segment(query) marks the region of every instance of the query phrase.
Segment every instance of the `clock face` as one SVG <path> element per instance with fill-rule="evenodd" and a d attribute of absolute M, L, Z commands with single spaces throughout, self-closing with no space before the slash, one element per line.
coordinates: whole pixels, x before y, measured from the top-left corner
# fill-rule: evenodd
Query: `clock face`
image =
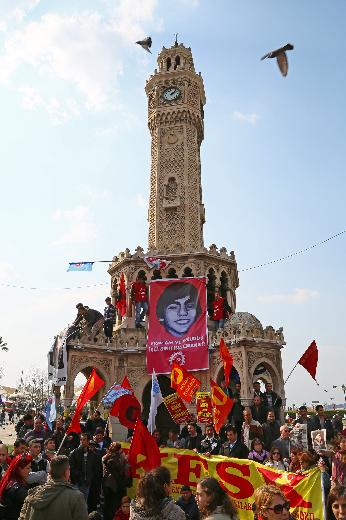
<path fill-rule="evenodd" d="M 170 87 L 166 89 L 165 90 L 162 96 L 165 101 L 173 101 L 179 98 L 181 94 L 181 91 L 176 87 Z"/>

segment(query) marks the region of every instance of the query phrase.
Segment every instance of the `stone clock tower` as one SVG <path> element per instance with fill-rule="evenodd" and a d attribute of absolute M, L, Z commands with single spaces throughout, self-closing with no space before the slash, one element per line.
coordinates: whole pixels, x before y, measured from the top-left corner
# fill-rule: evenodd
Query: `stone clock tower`
<path fill-rule="evenodd" d="M 203 107 L 206 102 L 202 75 L 196 74 L 191 49 L 177 44 L 174 47 L 162 50 L 158 57 L 158 70 L 148 81 L 145 88 L 148 98 L 148 124 L 152 139 L 151 155 L 152 159 L 150 187 L 149 216 L 149 248 L 160 254 L 170 252 L 200 252 L 203 248 L 203 225 L 205 221 L 205 214 L 202 202 L 200 146 L 204 136 Z"/>
<path fill-rule="evenodd" d="M 200 148 L 204 135 L 204 117 L 203 108 L 206 102 L 202 76 L 195 71 L 191 49 L 177 43 L 169 49 L 163 48 L 158 57 L 158 67 L 147 81 L 145 88 L 148 99 L 148 125 L 152 140 L 151 145 L 150 199 L 148 212 L 149 236 L 147 249 L 139 246 L 132 252 L 127 248 L 114 257 L 108 269 L 111 278 L 110 293 L 114 300 L 122 275 L 127 289 L 127 314 L 115 325 L 112 343 L 106 343 L 104 336 L 100 334 L 95 336 L 88 331 L 79 339 L 70 340 L 68 347 L 68 375 L 64 393 L 65 403 L 72 402 L 74 379 L 80 371 L 88 377 L 94 366 L 106 382 L 104 390 L 115 381 L 119 382 L 127 375 L 138 399 L 142 402 L 144 416 L 148 415 L 150 402 L 151 380 L 146 367 L 146 328 L 135 328 L 130 291 L 132 283 L 140 273 L 147 281 L 163 278 L 206 277 L 208 308 L 209 312 L 217 289 L 226 298 L 232 310 L 232 317 L 227 321 L 224 330 L 215 331 L 215 323 L 208 318 L 209 349 L 209 370 L 199 371 L 195 374 L 202 381 L 202 390 L 209 390 L 210 377 L 219 382 L 224 374 L 218 350 L 221 336 L 231 350 L 234 361 L 231 381 L 242 381 L 242 397 L 244 404 L 252 400 L 253 392 L 252 385 L 260 373 L 262 379 L 272 382 L 274 390 L 284 398 L 281 356 L 280 350 L 284 344 L 282 329 L 275 330 L 270 326 L 264 328 L 257 318 L 248 313 L 236 312 L 236 290 L 239 284 L 237 265 L 234 252 L 213 244 L 206 248 L 203 239 L 203 229 L 205 214 L 202 198 Z M 156 256 L 170 261 L 167 270 L 150 270 L 144 260 L 144 256 Z M 162 404 L 159 409 L 157 426 L 165 432 L 170 422 L 168 412 Z M 164 396 L 172 392 L 169 377 L 160 374 L 159 381 Z M 117 434 L 121 440 L 124 433 L 118 425 Z M 113 418 L 113 434 L 116 428 Z"/>

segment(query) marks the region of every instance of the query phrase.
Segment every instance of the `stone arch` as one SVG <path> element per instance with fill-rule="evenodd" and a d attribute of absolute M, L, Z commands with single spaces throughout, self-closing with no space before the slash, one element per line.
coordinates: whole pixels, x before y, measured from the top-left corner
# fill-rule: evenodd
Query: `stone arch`
<path fill-rule="evenodd" d="M 177 425 L 173 420 L 168 411 L 164 403 L 162 403 L 158 408 L 156 419 L 155 423 L 157 428 L 160 432 L 165 441 L 168 437 L 168 431 L 172 428 L 178 429 Z M 147 421 L 149 416 L 151 396 L 151 390 L 152 380 L 150 379 L 145 385 L 143 389 L 142 398 L 142 412 L 143 418 Z M 175 392 L 170 386 L 170 378 L 165 375 L 158 375 L 157 377 L 163 398 Z"/>
<path fill-rule="evenodd" d="M 179 67 L 181 62 L 180 60 L 180 56 L 178 55 L 176 55 L 175 60 L 174 66 L 174 70 L 175 70 Z"/>
<path fill-rule="evenodd" d="M 82 361 L 78 364 L 73 373 L 69 374 L 69 383 L 66 387 L 66 391 L 69 388 L 70 395 L 66 395 L 66 399 L 67 398 L 73 399 L 74 391 L 74 383 L 76 378 L 79 373 L 81 373 L 88 379 L 94 367 L 96 369 L 96 373 L 105 381 L 105 385 L 95 394 L 91 401 L 98 404 L 100 403 L 102 397 L 112 384 L 111 379 L 111 374 L 107 372 L 104 366 L 99 366 L 101 365 L 97 363 L 97 359 L 90 363 L 91 360 Z"/>
<path fill-rule="evenodd" d="M 263 357 L 258 359 L 255 364 L 252 368 L 250 372 L 250 379 L 251 385 L 256 380 L 261 380 L 265 382 L 271 382 L 273 386 L 273 391 L 281 395 L 282 392 L 281 379 L 280 375 L 274 363 L 263 355 Z M 268 377 L 255 376 L 254 372 L 258 366 L 263 364 L 270 376 L 270 380 Z"/>
<path fill-rule="evenodd" d="M 242 381 L 242 372 L 237 362 L 234 362 L 232 368 L 230 381 L 230 385 L 233 390 L 234 390 L 235 386 L 235 382 Z M 216 382 L 219 384 L 221 380 L 224 377 L 224 373 L 223 362 L 221 361 L 215 365 L 214 368 L 214 373 L 211 373 L 210 377 Z M 238 377 L 235 380 L 234 377 Z"/>
<path fill-rule="evenodd" d="M 220 279 L 220 283 L 219 290 L 222 297 L 227 298 L 227 291 L 229 282 L 228 281 L 228 277 L 227 273 L 223 270 L 221 273 Z"/>
<path fill-rule="evenodd" d="M 171 267 L 168 271 L 167 274 L 167 278 L 172 278 L 177 279 L 178 277 L 178 275 L 175 268 Z"/>
<path fill-rule="evenodd" d="M 153 273 L 151 277 L 151 281 L 152 280 L 162 279 L 161 271 L 157 269 L 155 269 L 154 268 Z"/>
<path fill-rule="evenodd" d="M 148 276 L 149 278 L 149 273 L 146 271 L 142 269 L 140 269 L 134 273 L 134 280 L 136 280 L 139 275 L 145 276 L 144 277 L 145 281 L 147 281 Z"/>
<path fill-rule="evenodd" d="M 216 279 L 217 279 L 215 270 L 213 268 L 209 268 L 209 269 L 206 275 L 207 279 L 207 307 L 209 315 L 212 316 L 212 302 L 214 301 L 215 295 L 216 283 Z"/>
<path fill-rule="evenodd" d="M 183 269 L 182 274 L 182 278 L 190 277 L 194 277 L 194 274 L 191 267 L 189 266 L 185 266 Z"/>

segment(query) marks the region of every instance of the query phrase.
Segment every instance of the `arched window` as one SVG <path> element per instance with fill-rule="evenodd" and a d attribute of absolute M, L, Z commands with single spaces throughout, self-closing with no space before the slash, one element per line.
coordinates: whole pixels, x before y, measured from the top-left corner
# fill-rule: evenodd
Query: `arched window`
<path fill-rule="evenodd" d="M 208 269 L 207 280 L 207 307 L 209 316 L 212 316 L 213 311 L 212 306 L 212 302 L 214 301 L 215 297 L 216 281 L 216 277 L 215 272 L 213 268 Z"/>
<path fill-rule="evenodd" d="M 182 277 L 193 277 L 194 275 L 191 268 L 189 267 L 185 267 L 183 273 Z"/>
<path fill-rule="evenodd" d="M 154 269 L 153 272 L 153 276 L 152 274 L 151 280 L 162 279 L 161 273 L 160 270 Z"/>
<path fill-rule="evenodd" d="M 171 67 L 171 59 L 169 56 L 166 61 L 166 67 L 167 71 L 169 71 Z"/>
<path fill-rule="evenodd" d="M 227 297 L 228 281 L 228 277 L 225 271 L 222 271 L 220 279 L 220 288 L 219 288 L 221 296 L 225 298 Z"/>
<path fill-rule="evenodd" d="M 175 61 L 174 70 L 176 70 L 179 65 L 180 67 L 180 56 L 178 55 L 175 57 Z"/>
<path fill-rule="evenodd" d="M 167 278 L 178 278 L 178 276 L 176 272 L 176 269 L 172 268 L 171 267 L 168 271 L 168 275 Z"/>

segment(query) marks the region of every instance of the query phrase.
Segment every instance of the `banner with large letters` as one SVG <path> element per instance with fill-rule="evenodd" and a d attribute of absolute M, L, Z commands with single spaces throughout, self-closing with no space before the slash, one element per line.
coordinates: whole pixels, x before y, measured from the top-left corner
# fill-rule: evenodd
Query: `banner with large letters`
<path fill-rule="evenodd" d="M 152 373 L 154 369 L 157 374 L 170 373 L 174 361 L 187 370 L 199 370 L 208 369 L 209 365 L 207 324 L 206 295 L 206 278 L 165 279 L 151 281 L 149 289 L 149 304 L 150 308 L 146 355 L 148 374 Z"/>
<path fill-rule="evenodd" d="M 180 495 L 181 485 L 189 485 L 194 492 L 199 481 L 206 476 L 215 477 L 232 498 L 237 509 L 240 520 L 253 520 L 252 505 L 254 501 L 253 495 L 255 489 L 265 484 L 273 484 L 281 489 L 291 504 L 291 514 L 297 520 L 314 520 L 323 519 L 323 513 L 320 470 L 317 468 L 300 475 L 275 470 L 269 467 L 247 460 L 229 458 L 222 456 L 216 456 L 206 457 L 189 450 L 179 450 L 167 448 L 160 448 L 161 464 L 169 468 L 173 479 L 171 490 L 172 498 L 177 499 Z M 131 497 L 135 496 L 136 489 L 140 476 L 144 474 L 143 466 L 143 460 L 137 459 L 137 468 L 133 468 L 133 487 L 128 491 Z M 123 444 L 125 452 L 129 448 L 129 444 Z"/>

